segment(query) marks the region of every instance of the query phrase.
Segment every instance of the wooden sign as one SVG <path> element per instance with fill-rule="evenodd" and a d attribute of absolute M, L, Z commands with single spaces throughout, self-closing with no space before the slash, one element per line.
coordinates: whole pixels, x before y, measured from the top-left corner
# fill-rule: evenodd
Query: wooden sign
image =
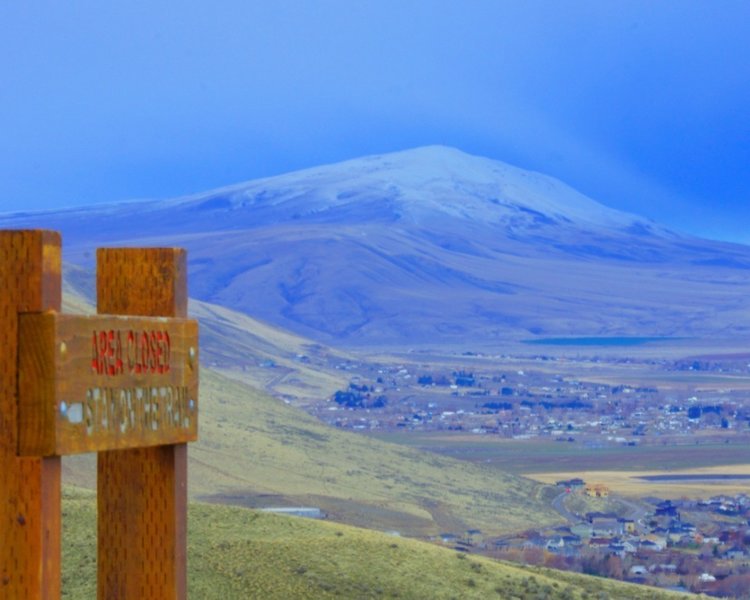
<path fill-rule="evenodd" d="M 19 315 L 19 454 L 29 456 L 59 456 L 77 453 L 172 444 L 193 441 L 197 438 L 198 346 L 198 327 L 195 320 L 110 316 L 80 316 L 46 312 Z"/>
<path fill-rule="evenodd" d="M 38 230 L 0 231 L 0 600 L 60 600 L 61 455 L 97 451 L 97 599 L 185 600 L 187 593 L 187 443 L 197 438 L 198 400 L 198 323 L 187 319 L 186 256 L 184 250 L 171 248 L 97 250 L 97 308 L 100 316 L 61 315 L 61 241 L 56 232 Z"/>

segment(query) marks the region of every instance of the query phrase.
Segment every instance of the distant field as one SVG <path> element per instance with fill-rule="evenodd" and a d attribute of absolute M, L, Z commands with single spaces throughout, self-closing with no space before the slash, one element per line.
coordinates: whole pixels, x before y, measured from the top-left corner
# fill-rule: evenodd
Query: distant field
<path fill-rule="evenodd" d="M 656 470 L 610 471 L 582 471 L 535 473 L 528 475 L 541 482 L 550 483 L 579 476 L 588 483 L 600 483 L 609 487 L 611 491 L 619 495 L 634 497 L 656 496 L 662 498 L 705 498 L 712 495 L 746 493 L 750 492 L 750 485 L 746 479 L 711 478 L 712 475 L 741 475 L 750 476 L 750 464 L 740 465 L 720 466 L 704 468 L 694 468 L 678 472 L 660 472 Z M 663 479 L 652 479 L 655 475 L 705 475 L 703 479 L 690 478 L 685 480 Z"/>
<path fill-rule="evenodd" d="M 605 347 L 614 346 L 622 347 L 633 346 L 639 346 L 653 342 L 669 342 L 683 338 L 653 337 L 575 337 L 543 338 L 522 340 L 523 343 L 534 345 L 567 346 L 601 346 Z"/>
<path fill-rule="evenodd" d="M 502 471 L 523 474 L 543 472 L 553 470 L 566 471 L 579 470 L 659 470 L 664 471 L 727 465 L 741 465 L 750 464 L 750 445 L 744 442 L 727 444 L 701 440 L 701 444 L 667 445 L 615 446 L 598 448 L 589 448 L 578 444 L 540 440 L 516 440 L 451 432 L 437 434 L 399 433 L 371 435 L 379 439 L 399 443 L 459 459 L 482 463 Z"/>

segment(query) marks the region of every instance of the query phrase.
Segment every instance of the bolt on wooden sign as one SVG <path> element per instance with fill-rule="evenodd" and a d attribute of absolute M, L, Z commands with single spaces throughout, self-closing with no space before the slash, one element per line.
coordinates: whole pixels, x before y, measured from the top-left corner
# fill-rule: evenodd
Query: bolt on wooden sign
<path fill-rule="evenodd" d="M 85 452 L 97 452 L 97 598 L 128 598 L 181 600 L 186 598 L 187 443 L 198 438 L 198 324 L 187 318 L 186 256 L 184 250 L 169 248 L 140 248 L 98 249 L 97 254 L 97 311 L 95 316 L 61 314 L 61 240 L 56 232 L 40 230 L 0 231 L 0 490 L 0 599 L 58 600 L 60 596 L 61 456 Z"/>
<path fill-rule="evenodd" d="M 19 325 L 19 454 L 31 456 L 48 456 L 189 442 L 197 439 L 198 329 L 196 321 L 181 319 L 110 316 L 79 316 L 47 312 L 21 315 Z"/>

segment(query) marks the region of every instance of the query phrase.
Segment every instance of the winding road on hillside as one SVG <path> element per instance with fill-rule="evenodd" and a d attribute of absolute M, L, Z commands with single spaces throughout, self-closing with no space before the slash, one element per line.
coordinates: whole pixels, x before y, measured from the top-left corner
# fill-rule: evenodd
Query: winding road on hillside
<path fill-rule="evenodd" d="M 570 523 L 576 523 L 584 520 L 583 515 L 578 515 L 569 511 L 565 505 L 565 498 L 571 493 L 567 492 L 563 492 L 552 500 L 551 504 L 552 508 L 556 511 L 565 519 Z M 645 508 L 636 503 L 619 496 L 611 496 L 612 499 L 615 499 L 629 509 L 628 519 L 629 518 L 637 522 L 642 520 L 645 516 L 647 512 Z"/>
<path fill-rule="evenodd" d="M 551 504 L 552 508 L 557 511 L 560 515 L 570 523 L 575 523 L 580 522 L 583 518 L 571 512 L 565 507 L 564 502 L 565 498 L 569 495 L 569 492 L 563 492 L 555 497 Z"/>
<path fill-rule="evenodd" d="M 647 510 L 642 506 L 624 498 L 620 496 L 617 496 L 616 499 L 623 504 L 629 508 L 632 512 L 627 516 L 634 521 L 639 522 L 646 516 Z"/>

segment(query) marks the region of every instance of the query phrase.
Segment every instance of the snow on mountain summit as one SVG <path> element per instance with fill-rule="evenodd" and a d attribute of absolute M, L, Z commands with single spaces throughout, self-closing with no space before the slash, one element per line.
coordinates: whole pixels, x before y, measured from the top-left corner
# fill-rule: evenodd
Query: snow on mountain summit
<path fill-rule="evenodd" d="M 374 223 L 400 223 L 405 227 L 415 226 L 423 231 L 460 231 L 462 224 L 510 235 L 538 234 L 542 228 L 553 237 L 568 232 L 607 232 L 649 234 L 672 237 L 667 230 L 643 218 L 603 206 L 556 179 L 495 160 L 471 155 L 454 148 L 442 146 L 427 146 L 404 151 L 364 157 L 246 182 L 170 200 L 115 203 L 44 212 L 6 215 L 4 220 L 18 224 L 45 220 L 58 223 L 68 231 L 95 232 L 95 236 L 115 241 L 125 234 L 124 221 L 130 219 L 136 221 L 142 236 L 182 235 L 219 230 L 253 229 L 285 223 L 326 223 L 330 225 L 368 225 Z"/>
<path fill-rule="evenodd" d="M 409 150 L 355 159 L 243 183 L 173 201 L 177 204 L 219 208 L 223 207 L 228 210 L 286 208 L 298 218 L 347 206 L 355 211 L 357 204 L 378 203 L 398 211 L 399 215 L 419 220 L 432 214 L 490 223 L 524 214 L 584 226 L 627 227 L 637 223 L 646 223 L 645 219 L 603 206 L 554 178 L 512 166 L 500 161 L 474 156 L 453 148 L 442 146 L 428 146 Z"/>

